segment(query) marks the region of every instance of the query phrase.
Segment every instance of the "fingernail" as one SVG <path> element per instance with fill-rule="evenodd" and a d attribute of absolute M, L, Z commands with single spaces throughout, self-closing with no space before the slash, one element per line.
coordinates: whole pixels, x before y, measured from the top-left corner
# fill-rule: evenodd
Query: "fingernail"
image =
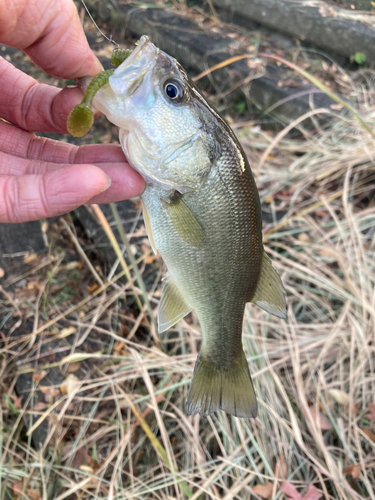
<path fill-rule="evenodd" d="M 110 177 L 108 175 L 107 178 L 107 186 L 96 194 L 99 194 L 107 190 L 111 185 L 112 181 Z"/>
<path fill-rule="evenodd" d="M 90 70 L 90 76 L 94 77 L 95 76 L 101 72 L 104 71 L 104 68 L 98 59 L 95 56 L 95 69 L 91 72 Z"/>

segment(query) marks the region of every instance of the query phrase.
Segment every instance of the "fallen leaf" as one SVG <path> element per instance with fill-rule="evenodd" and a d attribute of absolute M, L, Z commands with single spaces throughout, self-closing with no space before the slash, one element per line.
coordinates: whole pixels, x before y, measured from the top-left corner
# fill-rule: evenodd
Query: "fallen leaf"
<path fill-rule="evenodd" d="M 320 429 L 325 430 L 331 430 L 332 428 L 331 424 L 327 418 L 323 416 L 320 412 L 316 411 L 315 407 L 312 406 L 308 408 L 311 415 L 313 419 L 317 424 Z"/>
<path fill-rule="evenodd" d="M 30 489 L 26 489 L 26 493 L 28 500 L 41 500 L 41 497 L 39 491 L 35 489 L 29 488 Z"/>
<path fill-rule="evenodd" d="M 327 248 L 323 248 L 318 251 L 318 253 L 319 255 L 325 257 L 334 258 L 336 257 L 334 253 L 334 252 Z"/>
<path fill-rule="evenodd" d="M 74 375 L 70 374 L 61 385 L 60 388 L 61 393 L 70 396 L 73 394 L 76 388 L 79 383 L 79 379 Z"/>
<path fill-rule="evenodd" d="M 125 347 L 125 343 L 120 341 L 116 341 L 114 344 L 113 350 L 113 354 L 116 356 L 126 356 L 128 353 L 127 349 Z"/>
<path fill-rule="evenodd" d="M 327 216 L 327 212 L 326 210 L 318 209 L 314 211 L 315 215 L 319 216 L 320 217 L 325 217 Z"/>
<path fill-rule="evenodd" d="M 21 396 L 13 398 L 13 405 L 16 409 L 20 409 L 22 407 L 22 403 L 23 397 L 21 394 Z"/>
<path fill-rule="evenodd" d="M 79 261 L 70 261 L 72 262 L 68 262 L 65 267 L 67 271 L 68 270 L 73 270 L 81 267 L 81 262 Z"/>
<path fill-rule="evenodd" d="M 301 86 L 300 83 L 299 83 L 292 79 L 288 79 L 283 81 L 282 80 L 278 81 L 277 86 L 280 87 L 289 87 L 298 88 Z"/>
<path fill-rule="evenodd" d="M 73 445 L 72 444 L 68 444 L 64 446 L 63 447 L 61 451 L 62 457 L 62 461 L 64 461 L 68 459 L 68 455 L 69 456 L 73 449 Z"/>
<path fill-rule="evenodd" d="M 342 405 L 349 405 L 350 401 L 349 395 L 343 391 L 338 389 L 331 389 L 327 391 L 329 392 L 329 393 L 333 398 L 338 403 Z"/>
<path fill-rule="evenodd" d="M 315 486 L 310 485 L 307 492 L 303 497 L 291 483 L 284 481 L 281 486 L 281 491 L 287 495 L 289 500 L 319 500 L 323 495 L 317 490 Z"/>
<path fill-rule="evenodd" d="M 97 488 L 99 484 L 99 481 L 97 477 L 92 477 L 87 485 L 87 488 Z M 106 489 L 104 492 L 105 493 L 107 493 Z M 128 500 L 132 500 L 131 498 Z"/>
<path fill-rule="evenodd" d="M 157 258 L 157 256 L 156 255 L 152 253 L 147 256 L 146 256 L 144 260 L 145 264 L 150 264 L 154 262 Z"/>
<path fill-rule="evenodd" d="M 310 239 L 307 233 L 303 232 L 298 235 L 298 240 L 304 242 L 309 242 L 310 240 Z"/>
<path fill-rule="evenodd" d="M 81 366 L 81 362 L 72 362 L 74 363 L 69 363 L 66 368 L 66 373 L 73 373 L 79 370 Z"/>
<path fill-rule="evenodd" d="M 82 465 L 78 468 L 82 471 L 93 476 L 94 477 L 91 477 L 90 481 L 87 486 L 87 488 L 95 488 L 98 486 L 99 482 L 98 478 L 94 476 L 95 470 L 90 466 L 84 465 Z M 91 457 L 87 457 L 89 462 L 91 458 Z"/>
<path fill-rule="evenodd" d="M 13 493 L 13 495 L 17 496 L 21 494 L 22 494 L 23 488 L 23 480 L 22 478 L 19 482 L 13 483 L 12 487 Z"/>
<path fill-rule="evenodd" d="M 306 494 L 303 498 L 302 496 L 302 500 L 319 500 L 323 495 L 319 492 L 315 486 L 311 485 L 310 485 Z"/>
<path fill-rule="evenodd" d="M 70 326 L 72 327 L 63 328 L 56 336 L 56 338 L 61 339 L 67 337 L 71 335 L 77 331 L 76 327 Z"/>
<path fill-rule="evenodd" d="M 22 480 L 17 482 L 19 483 L 14 483 L 13 482 L 12 487 L 14 498 L 19 497 L 21 497 L 23 489 L 23 479 L 20 479 Z"/>
<path fill-rule="evenodd" d="M 47 374 L 48 372 L 44 370 L 42 371 L 33 373 L 32 377 L 32 381 L 35 383 L 39 383 Z"/>
<path fill-rule="evenodd" d="M 39 388 L 42 393 L 44 394 L 44 398 L 47 404 L 48 403 L 53 403 L 55 397 L 59 395 L 59 390 L 53 387 L 49 386 L 40 386 Z"/>
<path fill-rule="evenodd" d="M 269 483 L 263 484 L 258 484 L 256 485 L 252 488 L 254 493 L 266 499 L 271 499 L 273 494 L 273 483 L 267 482 Z"/>
<path fill-rule="evenodd" d="M 375 421 L 375 404 L 371 403 L 369 403 L 368 405 L 368 409 L 371 411 L 365 416 L 368 418 L 372 421 Z"/>
<path fill-rule="evenodd" d="M 289 500 L 303 500 L 301 495 L 292 484 L 287 481 L 284 481 L 281 486 L 281 490 L 284 494 L 288 496 Z"/>
<path fill-rule="evenodd" d="M 358 465 L 352 464 L 343 469 L 343 473 L 347 475 L 351 475 L 353 478 L 354 479 L 358 479 L 360 476 L 360 468 Z"/>
<path fill-rule="evenodd" d="M 277 478 L 286 479 L 287 477 L 287 467 L 284 460 L 283 456 L 280 454 L 277 461 L 275 468 L 275 475 Z"/>
<path fill-rule="evenodd" d="M 52 414 L 50 414 L 48 418 L 49 421 L 52 426 L 59 427 L 60 423 L 56 415 Z"/>
<path fill-rule="evenodd" d="M 89 474 L 94 474 L 94 469 L 90 466 L 85 465 L 81 465 L 79 468 L 80 470 Z"/>
<path fill-rule="evenodd" d="M 36 411 L 42 411 L 46 409 L 47 408 L 47 404 L 41 401 L 39 401 L 33 406 L 33 410 Z"/>
<path fill-rule="evenodd" d="M 99 284 L 98 283 L 94 283 L 89 287 L 88 292 L 90 294 L 94 293 L 99 287 Z"/>
<path fill-rule="evenodd" d="M 113 350 L 115 353 L 121 353 L 122 350 L 125 345 L 125 342 L 119 341 L 117 341 L 114 343 Z"/>
<path fill-rule="evenodd" d="M 343 106 L 340 104 L 332 104 L 331 103 L 330 108 L 334 110 L 339 110 L 343 109 Z"/>
<path fill-rule="evenodd" d="M 26 253 L 23 257 L 23 262 L 26 264 L 30 264 L 34 262 L 37 258 L 37 254 L 35 253 Z"/>
<path fill-rule="evenodd" d="M 81 466 L 84 465 L 87 460 L 86 454 L 86 450 L 83 447 L 78 449 L 75 453 L 71 462 L 71 467 L 74 469 L 80 469 Z"/>
<path fill-rule="evenodd" d="M 375 434 L 369 429 L 362 429 L 362 432 L 371 440 L 375 442 Z"/>

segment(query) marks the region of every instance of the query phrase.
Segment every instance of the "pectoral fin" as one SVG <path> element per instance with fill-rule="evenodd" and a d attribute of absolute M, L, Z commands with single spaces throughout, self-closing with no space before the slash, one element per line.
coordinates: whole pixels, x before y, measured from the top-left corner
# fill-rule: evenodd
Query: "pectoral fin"
<path fill-rule="evenodd" d="M 196 247 L 201 247 L 204 242 L 204 231 L 196 216 L 188 205 L 186 204 L 181 195 L 176 192 L 170 200 L 161 202 L 173 226 L 181 238 L 183 240 L 190 245 Z"/>
<path fill-rule="evenodd" d="M 165 331 L 171 327 L 184 317 L 191 312 L 191 307 L 188 305 L 178 289 L 169 276 L 166 276 L 162 291 L 162 295 L 159 306 L 157 320 L 158 318 L 158 332 L 161 333 Z"/>
<path fill-rule="evenodd" d="M 144 218 L 145 227 L 149 240 L 152 249 L 155 255 L 157 255 L 157 250 L 155 242 L 151 225 L 148 213 L 145 205 L 143 202 L 143 220 Z"/>
<path fill-rule="evenodd" d="M 286 303 L 285 299 L 286 293 L 281 280 L 276 270 L 272 266 L 271 260 L 264 251 L 260 274 L 255 292 L 251 298 L 251 302 L 257 305 L 266 311 L 280 318 L 286 318 Z"/>

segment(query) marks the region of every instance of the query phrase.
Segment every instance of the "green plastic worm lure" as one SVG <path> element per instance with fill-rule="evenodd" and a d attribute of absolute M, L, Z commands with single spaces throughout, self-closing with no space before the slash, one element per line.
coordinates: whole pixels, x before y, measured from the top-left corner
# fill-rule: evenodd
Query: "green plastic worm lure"
<path fill-rule="evenodd" d="M 82 137 L 87 134 L 93 125 L 94 117 L 92 110 L 92 103 L 95 96 L 99 89 L 109 82 L 109 78 L 114 72 L 116 68 L 100 72 L 96 77 L 94 77 L 87 87 L 82 102 L 73 108 L 69 114 L 67 120 L 67 129 L 70 134 L 75 137 Z M 111 64 L 117 67 L 130 55 L 132 51 L 128 49 L 115 49 L 111 58 Z"/>

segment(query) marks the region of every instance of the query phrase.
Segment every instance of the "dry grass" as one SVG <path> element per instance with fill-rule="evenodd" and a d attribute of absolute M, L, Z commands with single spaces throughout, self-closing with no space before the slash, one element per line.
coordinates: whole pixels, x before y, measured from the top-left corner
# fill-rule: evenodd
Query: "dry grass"
<path fill-rule="evenodd" d="M 99 259 L 91 266 L 82 255 L 90 255 L 88 245 L 69 221 L 49 227 L 50 251 L 29 265 L 27 276 L 13 276 L 14 287 L 2 289 L 0 329 L 9 333 L 2 338 L 0 373 L 3 388 L 0 417 L 0 498 L 87 499 L 98 498 L 119 499 L 242 499 L 259 498 L 261 483 L 268 488 L 267 498 L 287 498 L 280 489 L 285 481 L 291 483 L 304 495 L 311 484 L 328 499 L 375 499 L 374 421 L 369 416 L 375 393 L 375 295 L 374 182 L 375 142 L 354 117 L 331 109 L 318 112 L 332 114 L 332 121 L 322 128 L 317 121 L 314 131 L 304 129 L 305 122 L 296 123 L 305 137 L 293 140 L 282 132 L 275 136 L 254 124 L 234 126 L 253 165 L 261 198 L 272 220 L 265 227 L 265 246 L 281 275 L 288 293 L 288 321 L 279 321 L 254 306 L 248 306 L 244 326 L 244 343 L 259 399 L 259 417 L 254 420 L 240 420 L 219 412 L 206 419 L 186 417 L 183 409 L 199 344 L 200 330 L 194 317 L 177 324 L 174 337 L 155 338 L 153 322 L 148 315 L 148 303 L 155 308 L 160 296 L 161 263 L 155 262 L 156 275 L 147 278 L 147 301 L 133 263 L 128 262 L 132 283 L 119 280 L 119 261 L 109 270 Z M 360 97 L 355 108 L 370 127 L 375 128 L 375 91 L 363 89 L 363 79 L 352 82 Z M 143 273 L 150 256 L 144 229 L 127 237 L 138 249 L 138 266 Z M 65 380 L 37 397 L 45 373 L 56 370 Z M 30 389 L 20 400 L 15 392 L 16 380 L 25 372 L 34 373 Z M 34 449 L 29 432 L 48 421 L 47 436 L 40 450 Z M 55 358 L 41 356 L 44 344 L 56 340 Z M 136 293 L 143 311 L 130 306 Z M 21 331 L 21 323 L 32 327 Z"/>

